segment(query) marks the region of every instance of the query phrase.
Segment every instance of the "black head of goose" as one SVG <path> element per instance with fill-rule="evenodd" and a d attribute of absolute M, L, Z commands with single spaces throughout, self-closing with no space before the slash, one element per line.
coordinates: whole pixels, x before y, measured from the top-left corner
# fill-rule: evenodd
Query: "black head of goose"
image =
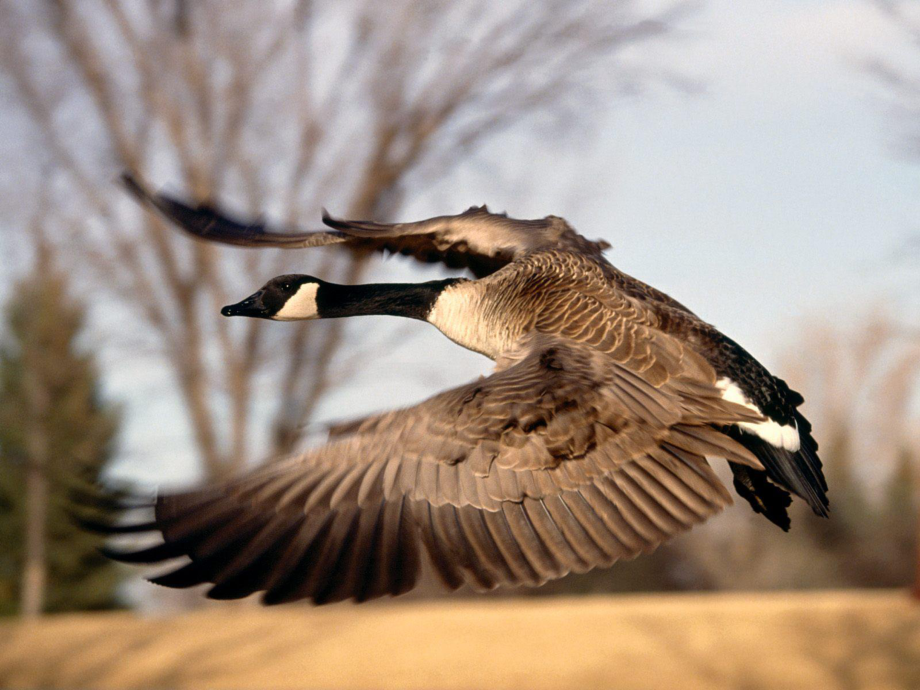
<path fill-rule="evenodd" d="M 158 562 L 182 556 L 191 562 L 153 581 L 178 588 L 211 582 L 210 598 L 238 598 L 261 590 L 266 604 L 309 598 L 316 603 L 399 594 L 414 588 L 424 556 L 447 586 L 487 589 L 503 585 L 538 585 L 571 572 L 582 572 L 641 554 L 722 510 L 732 499 L 707 460 L 722 457 L 730 463 L 738 492 L 758 512 L 787 530 L 790 493 L 803 497 L 817 514 L 827 515 L 826 487 L 810 425 L 797 409 L 803 399 L 735 343 L 667 295 L 617 270 L 601 256 L 606 243 L 586 240 L 559 217 L 519 221 L 478 206 L 456 216 L 442 216 L 415 223 L 385 224 L 324 218 L 332 230 L 283 232 L 148 191 L 133 178 L 125 179 L 130 192 L 197 238 L 244 246 L 312 247 L 340 243 L 468 268 L 479 280 L 448 280 L 412 285 L 337 285 L 306 275 L 279 276 L 243 302 L 223 308 L 224 314 L 281 320 L 388 314 L 427 320 L 455 341 L 497 360 L 492 375 L 437 395 L 413 407 L 383 413 L 331 428 L 328 442 L 215 487 L 156 498 L 153 522 L 116 531 L 160 531 L 164 543 L 138 552 L 112 552 L 112 556 L 130 562 Z"/>

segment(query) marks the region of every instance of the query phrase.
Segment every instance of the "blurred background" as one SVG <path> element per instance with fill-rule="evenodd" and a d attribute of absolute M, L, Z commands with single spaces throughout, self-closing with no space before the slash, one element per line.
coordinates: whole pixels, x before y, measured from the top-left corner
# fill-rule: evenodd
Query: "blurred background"
<path fill-rule="evenodd" d="M 476 599 L 426 586 L 406 604 L 335 608 L 354 625 L 382 625 L 397 606 L 421 616 L 407 636 L 469 607 L 481 620 L 548 615 L 546 606 L 576 607 L 560 622 L 576 626 L 603 609 L 605 635 L 635 636 L 646 614 L 665 630 L 697 605 L 682 642 L 649 641 L 680 648 L 695 665 L 674 672 L 705 687 L 778 687 L 694 655 L 732 645 L 732 626 L 757 620 L 748 652 L 794 634 L 834 641 L 833 650 L 806 651 L 810 687 L 920 687 L 920 617 L 907 592 L 920 596 L 920 436 L 917 432 L 920 348 L 920 4 L 912 0 L 778 0 L 769 3 L 549 0 L 494 3 L 477 0 L 250 0 L 0 0 L 0 514 L 0 618 L 0 685 L 28 687 L 224 687 L 217 666 L 190 679 L 180 670 L 208 653 L 163 658 L 149 676 L 117 676 L 130 649 L 75 674 L 69 660 L 111 636 L 135 640 L 135 653 L 170 619 L 190 636 L 240 620 L 240 641 L 259 636 L 257 616 L 287 615 L 297 658 L 332 614 L 303 607 L 280 614 L 228 605 L 206 607 L 201 594 L 160 589 L 98 555 L 101 538 L 78 528 L 72 518 L 74 497 L 91 498 L 99 520 L 117 520 L 120 496 L 213 481 L 322 439 L 326 424 L 417 400 L 490 371 L 490 361 L 453 345 L 425 324 L 376 318 L 294 324 L 221 319 L 218 308 L 246 296 L 273 275 L 296 270 L 338 282 L 423 281 L 447 275 L 442 269 L 335 250 L 251 251 L 195 243 L 137 207 L 116 182 L 123 169 L 138 172 L 155 187 L 283 226 L 318 227 L 321 207 L 346 217 L 405 221 L 483 204 L 520 218 L 562 215 L 585 235 L 612 243 L 607 256 L 617 267 L 671 294 L 737 340 L 804 395 L 831 489 L 832 519 L 824 522 L 797 503 L 788 535 L 740 505 L 645 558 L 545 586 Z M 35 670 L 30 653 L 70 634 L 76 647 L 61 648 L 59 670 Z M 744 595 L 652 597 L 540 599 L 536 597 L 731 590 Z M 34 622 L 48 614 L 110 610 L 122 611 Z M 626 687 L 661 687 L 651 669 Z M 354 687 L 392 686 L 379 670 Z M 610 687 L 600 671 L 576 686 Z M 535 685 L 522 650 L 520 681 Z M 764 590 L 810 590 L 810 594 L 754 595 Z M 454 674 L 455 688 L 486 683 Z M 429 688 L 445 684 L 443 675 L 421 676 Z M 875 650 L 852 668 L 853 650 Z M 345 687 L 334 673 L 316 684 Z"/>

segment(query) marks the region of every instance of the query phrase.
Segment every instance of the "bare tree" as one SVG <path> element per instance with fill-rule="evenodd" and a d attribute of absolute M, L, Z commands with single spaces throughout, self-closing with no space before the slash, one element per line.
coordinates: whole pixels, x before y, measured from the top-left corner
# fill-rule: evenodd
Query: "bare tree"
<path fill-rule="evenodd" d="M 914 158 L 920 158 L 920 59 L 913 66 L 874 55 L 866 59 L 866 66 L 869 71 L 885 89 L 890 116 L 897 123 L 899 130 L 897 145 L 901 151 Z M 914 47 L 920 56 L 920 13 L 914 4 L 896 0 L 872 0 L 873 3 L 902 37 L 905 45 Z"/>
<path fill-rule="evenodd" d="M 590 97 L 607 100 L 650 76 L 635 61 L 636 48 L 665 35 L 682 10 L 679 6 L 651 16 L 631 0 L 553 0 L 492 3 L 483 0 L 310 2 L 185 0 L 51 0 L 44 2 L 0 0 L 0 68 L 13 87 L 13 103 L 27 114 L 36 135 L 19 165 L 44 165 L 54 178 L 59 213 L 71 218 L 70 231 L 56 238 L 114 307 L 126 310 L 120 323 L 135 323 L 173 369 L 206 474 L 213 479 L 231 473 L 252 458 L 256 383 L 270 377 L 281 399 L 271 418 L 273 454 L 291 450 L 332 382 L 333 362 L 342 336 L 341 323 L 332 322 L 269 332 L 256 319 L 237 324 L 214 317 L 220 306 L 284 269 L 287 258 L 278 252 L 237 253 L 187 241 L 149 214 L 139 213 L 111 182 L 120 169 L 128 169 L 156 184 L 168 181 L 176 190 L 200 201 L 213 200 L 253 215 L 267 208 L 283 223 L 302 224 L 317 217 L 321 202 L 351 216 L 385 218 L 396 213 L 405 194 L 446 171 L 504 130 L 533 118 L 560 118 L 572 126 Z M 315 253 L 296 257 L 312 273 L 355 282 L 368 267 L 365 256 Z"/>
<path fill-rule="evenodd" d="M 873 2 L 901 35 L 906 46 L 913 48 L 916 59 L 913 64 L 896 63 L 874 55 L 866 62 L 870 72 L 885 89 L 890 117 L 897 127 L 897 146 L 899 151 L 916 160 L 920 160 L 920 13 L 915 3 L 908 3 L 897 0 L 873 0 Z M 898 400 L 914 392 L 915 388 L 904 391 L 905 378 L 897 373 L 890 380 L 895 392 L 894 398 Z M 916 574 L 912 591 L 915 598 L 920 599 L 920 542 L 916 550 Z M 914 237 L 914 250 L 918 245 L 918 238 Z"/>
<path fill-rule="evenodd" d="M 878 509 L 864 510 L 865 495 L 878 495 L 878 485 L 868 492 L 858 493 L 865 480 L 895 473 L 900 459 L 916 457 L 917 442 L 914 406 L 920 385 L 920 339 L 901 320 L 879 308 L 870 313 L 858 327 L 847 329 L 820 323 L 812 325 L 798 352 L 790 354 L 787 369 L 800 390 L 809 391 L 809 403 L 816 410 L 813 419 L 825 429 L 827 462 L 848 463 L 848 467 L 828 467 L 828 482 L 841 484 L 838 490 L 837 526 L 823 525 L 824 534 L 833 534 L 835 529 L 865 543 L 849 545 L 850 554 L 841 570 L 851 569 L 855 580 L 879 581 L 885 578 L 891 562 L 898 564 L 910 557 L 897 540 L 895 525 L 882 525 L 874 537 L 865 533 L 867 526 L 838 524 L 866 512 L 862 517 L 877 518 Z M 915 547 L 916 567 L 912 593 L 920 599 L 920 542 Z M 898 515 L 898 521 L 916 519 L 920 516 Z M 920 485 L 904 488 L 917 495 Z M 858 539 L 860 531 L 869 539 Z M 853 476 L 841 475 L 841 469 Z"/>

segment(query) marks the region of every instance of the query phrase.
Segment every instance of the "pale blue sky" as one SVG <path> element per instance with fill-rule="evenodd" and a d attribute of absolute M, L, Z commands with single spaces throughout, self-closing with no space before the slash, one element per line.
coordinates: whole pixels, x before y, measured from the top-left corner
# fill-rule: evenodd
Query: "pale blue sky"
<path fill-rule="evenodd" d="M 588 237 L 605 237 L 615 246 L 608 256 L 618 267 L 672 294 L 771 364 L 780 348 L 794 346 L 796 334 L 806 320 L 820 316 L 851 321 L 882 300 L 906 293 L 909 278 L 892 269 L 890 254 L 920 228 L 920 166 L 893 156 L 893 122 L 886 120 L 882 89 L 855 64 L 870 54 L 887 54 L 897 61 L 910 56 L 869 3 L 802 1 L 744 3 L 711 1 L 688 24 L 687 38 L 667 48 L 667 61 L 706 84 L 703 93 L 687 97 L 662 89 L 606 112 L 596 128 L 568 145 L 569 152 L 508 137 L 445 180 L 437 181 L 403 210 L 406 217 L 458 211 L 479 202 L 518 216 L 564 215 Z M 332 396 L 322 410 L 325 417 L 340 418 L 415 400 L 488 371 L 487 360 L 457 348 L 425 324 L 408 324 L 406 342 L 380 355 L 355 381 Z M 168 393 L 167 371 L 158 367 L 112 371 L 110 391 L 133 405 L 119 474 L 149 482 L 189 479 L 194 473 L 194 455 L 179 405 Z M 433 269 L 416 272 L 396 259 L 381 266 L 377 279 L 429 279 Z M 386 319 L 370 318 L 355 322 L 350 336 L 385 327 Z"/>

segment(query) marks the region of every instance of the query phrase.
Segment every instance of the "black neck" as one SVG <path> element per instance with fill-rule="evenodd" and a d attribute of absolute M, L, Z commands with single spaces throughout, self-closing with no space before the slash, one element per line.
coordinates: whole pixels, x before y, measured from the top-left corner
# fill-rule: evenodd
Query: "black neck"
<path fill-rule="evenodd" d="M 335 318 L 365 315 L 390 315 L 425 320 L 438 297 L 445 288 L 458 281 L 458 278 L 414 284 L 381 284 L 343 285 L 322 282 L 316 296 L 318 314 L 320 318 Z"/>

